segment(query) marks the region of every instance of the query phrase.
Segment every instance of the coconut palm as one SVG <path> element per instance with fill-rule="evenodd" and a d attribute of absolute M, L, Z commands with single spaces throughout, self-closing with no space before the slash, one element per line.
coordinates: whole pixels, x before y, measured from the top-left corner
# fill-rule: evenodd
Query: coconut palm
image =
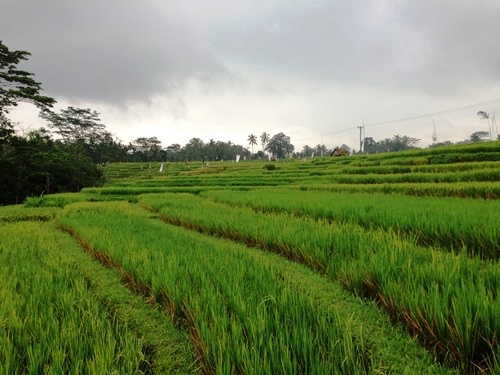
<path fill-rule="evenodd" d="M 270 140 L 271 139 L 269 135 L 265 132 L 263 132 L 260 137 L 261 143 L 263 147 L 263 151 L 265 151 L 265 146 Z"/>
<path fill-rule="evenodd" d="M 492 138 L 492 128 L 490 120 L 490 116 L 489 113 L 486 112 L 481 110 L 476 114 L 482 119 L 486 119 L 488 122 L 489 129 L 489 133 L 490 141 Z"/>
<path fill-rule="evenodd" d="M 257 138 L 254 134 L 250 134 L 248 137 L 249 145 L 251 145 L 252 149 L 252 155 L 254 152 L 253 146 L 256 145 L 257 145 Z"/>

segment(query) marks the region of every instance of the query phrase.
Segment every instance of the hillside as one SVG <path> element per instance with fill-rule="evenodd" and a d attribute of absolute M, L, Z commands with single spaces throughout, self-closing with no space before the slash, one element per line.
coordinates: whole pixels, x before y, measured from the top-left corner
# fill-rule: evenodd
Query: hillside
<path fill-rule="evenodd" d="M 24 205 L 0 207 L 1 267 L 9 282 L 1 289 L 0 373 L 55 371 L 86 371 L 131 373 L 282 374 L 362 374 L 383 373 L 412 374 L 451 374 L 498 373 L 500 369 L 499 233 L 500 209 L 500 141 L 382 154 L 269 161 L 162 163 L 112 163 L 103 167 L 106 180 L 101 188 L 85 188 L 81 192 L 28 198 Z"/>

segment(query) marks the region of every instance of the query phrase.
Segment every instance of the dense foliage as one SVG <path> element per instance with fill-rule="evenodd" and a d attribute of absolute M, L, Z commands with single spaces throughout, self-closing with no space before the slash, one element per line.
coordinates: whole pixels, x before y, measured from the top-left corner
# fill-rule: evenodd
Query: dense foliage
<path fill-rule="evenodd" d="M 26 51 L 11 51 L 0 39 L 0 116 L 3 117 L 10 107 L 16 106 L 20 102 L 29 102 L 34 104 L 41 108 L 46 108 L 51 106 L 55 103 L 54 99 L 40 94 L 41 89 L 41 84 L 32 78 L 33 74 L 20 69 L 16 66 L 24 60 L 27 60 L 30 53 Z"/>
<path fill-rule="evenodd" d="M 20 203 L 28 196 L 71 191 L 75 192 L 86 186 L 94 186 L 101 180 L 102 172 L 87 155 L 76 150 L 78 146 L 72 147 L 52 139 L 46 131 L 40 130 L 30 132 L 27 137 L 11 136 L 0 140 L 0 163 L 2 167 L 2 172 L 0 176 L 0 204 L 15 204 Z"/>
<path fill-rule="evenodd" d="M 12 51 L 0 41 L 0 163 L 2 170 L 0 177 L 0 205 L 18 203 L 22 202 L 27 196 L 54 193 L 64 191 L 79 191 L 82 187 L 94 185 L 99 182 L 102 174 L 89 156 L 85 149 L 86 141 L 80 139 L 76 142 L 64 137 L 65 133 L 60 133 L 64 138 L 57 141 L 52 139 L 50 133 L 43 129 L 31 132 L 26 136 L 15 135 L 14 127 L 8 117 L 10 108 L 17 106 L 19 102 L 26 102 L 34 104 L 46 114 L 52 114 L 50 107 L 55 103 L 54 99 L 40 94 L 41 84 L 32 78 L 33 74 L 19 69 L 17 65 L 28 57 L 31 53 L 24 51 Z M 57 123 L 62 127 L 72 124 L 67 117 Z M 83 123 L 78 123 L 77 127 L 84 130 Z M 71 106 L 69 110 L 75 110 Z"/>

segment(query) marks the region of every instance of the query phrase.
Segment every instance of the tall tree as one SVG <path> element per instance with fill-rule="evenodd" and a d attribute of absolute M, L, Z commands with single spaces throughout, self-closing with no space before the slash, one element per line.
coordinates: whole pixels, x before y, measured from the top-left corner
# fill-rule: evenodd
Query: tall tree
<path fill-rule="evenodd" d="M 160 155 L 161 147 L 161 141 L 156 137 L 141 137 L 134 140 L 132 144 L 133 149 L 137 152 L 142 153 L 144 156 L 143 161 L 156 161 Z"/>
<path fill-rule="evenodd" d="M 486 131 L 477 131 L 470 135 L 470 141 L 473 142 L 478 142 L 488 140 L 489 137 L 490 139 L 490 133 Z"/>
<path fill-rule="evenodd" d="M 267 145 L 266 149 L 273 154 L 276 158 L 284 158 L 288 155 L 293 152 L 294 148 L 290 141 L 290 137 L 285 135 L 284 133 L 280 132 L 272 137 L 269 141 Z"/>
<path fill-rule="evenodd" d="M 306 146 L 303 146 L 302 152 L 304 157 L 311 156 L 314 151 L 315 150 L 308 145 L 304 145 Z"/>
<path fill-rule="evenodd" d="M 382 152 L 386 152 L 401 151 L 409 149 L 415 148 L 416 144 L 420 141 L 420 139 L 407 136 L 396 135 L 391 138 L 386 138 L 380 142 L 380 148 Z"/>
<path fill-rule="evenodd" d="M 256 145 L 257 145 L 257 138 L 254 134 L 250 134 L 248 137 L 249 145 L 251 145 L 252 149 L 252 155 L 254 152 L 253 146 Z"/>
<path fill-rule="evenodd" d="M 0 112 L 0 145 L 5 144 L 9 139 L 11 137 L 15 134 L 14 128 L 12 124 L 8 118 L 6 117 L 4 113 Z"/>
<path fill-rule="evenodd" d="M 364 150 L 368 153 L 387 152 L 400 151 L 415 148 L 420 139 L 412 137 L 406 136 L 396 135 L 391 138 L 386 138 L 380 141 L 376 141 L 371 137 L 366 137 L 364 140 Z"/>
<path fill-rule="evenodd" d="M 488 112 L 480 110 L 482 111 L 478 111 L 477 114 L 481 119 L 486 119 L 488 123 L 489 128 L 488 133 L 490 140 L 492 139 L 492 128 L 490 118 L 490 116 Z"/>
<path fill-rule="evenodd" d="M 95 139 L 95 144 L 88 146 L 88 156 L 96 163 L 123 161 L 127 161 L 127 146 L 123 144 L 110 133 L 106 131 L 101 132 L 103 133 L 97 135 Z"/>
<path fill-rule="evenodd" d="M 174 143 L 176 144 L 172 144 L 165 149 L 167 157 L 167 161 L 176 161 L 178 162 L 183 160 L 184 158 L 182 154 L 182 148 L 180 144 Z"/>
<path fill-rule="evenodd" d="M 314 149 L 316 153 L 317 154 L 321 156 L 325 155 L 326 153 L 326 146 L 323 144 L 317 144 Z"/>
<path fill-rule="evenodd" d="M 94 163 L 102 162 L 102 156 L 98 154 L 100 148 L 102 152 L 101 143 L 106 141 L 106 136 L 105 125 L 101 124 L 98 112 L 87 108 L 86 109 L 69 106 L 67 109 L 61 109 L 59 114 L 47 109 L 42 110 L 40 116 L 48 122 L 50 127 L 55 134 L 59 135 L 62 142 L 72 153 L 79 157 L 90 157 Z"/>
<path fill-rule="evenodd" d="M 371 137 L 365 137 L 364 140 L 364 152 L 370 154 L 380 152 L 379 145 L 380 144 Z"/>
<path fill-rule="evenodd" d="M 186 156 L 187 160 L 192 161 L 199 160 L 203 160 L 203 158 L 207 155 L 203 155 L 204 153 L 204 142 L 199 138 L 193 138 L 185 145 L 184 149 Z"/>
<path fill-rule="evenodd" d="M 49 122 L 49 127 L 57 134 L 61 137 L 64 143 L 73 144 L 76 142 L 81 141 L 91 144 L 100 135 L 102 135 L 106 126 L 100 123 L 99 113 L 96 111 L 88 108 L 84 109 L 70 106 L 66 109 L 62 109 L 59 114 L 46 109 L 41 112 L 41 117 Z"/>
<path fill-rule="evenodd" d="M 8 139 L 4 152 L 0 153 L 0 165 L 2 165 L 2 173 L 0 173 L 0 204 L 14 204 L 21 203 L 27 196 L 70 191 L 75 192 L 86 186 L 93 186 L 101 181 L 102 172 L 88 157 L 76 154 L 69 146 L 50 138 L 50 132 L 44 129 L 29 132 L 27 137 L 13 136 Z"/>
<path fill-rule="evenodd" d="M 0 115 L 4 115 L 8 112 L 10 107 L 17 106 L 19 102 L 28 102 L 33 104 L 42 109 L 50 107 L 57 101 L 47 96 L 40 95 L 40 91 L 42 90 L 41 83 L 37 82 L 33 79 L 33 74 L 23 70 L 18 69 L 17 65 L 22 61 L 27 60 L 31 53 L 22 50 L 14 51 L 10 51 L 9 48 L 0 41 Z"/>
<path fill-rule="evenodd" d="M 265 132 L 263 132 L 260 137 L 261 143 L 263 147 L 263 151 L 265 151 L 266 147 L 266 145 L 270 140 L 271 139 L 269 135 Z"/>

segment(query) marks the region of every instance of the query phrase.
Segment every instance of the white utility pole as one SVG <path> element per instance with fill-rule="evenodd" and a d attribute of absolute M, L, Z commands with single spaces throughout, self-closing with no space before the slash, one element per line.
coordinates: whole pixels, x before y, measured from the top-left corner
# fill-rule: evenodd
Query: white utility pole
<path fill-rule="evenodd" d="M 360 130 L 360 153 L 363 153 L 364 151 L 364 147 L 365 131 L 365 127 L 364 118 L 362 122 L 363 124 L 364 125 L 358 127 Z"/>
<path fill-rule="evenodd" d="M 432 120 L 433 122 L 434 128 L 432 137 L 433 143 L 436 143 L 438 138 L 437 135 L 437 131 L 436 126 L 434 120 Z"/>

